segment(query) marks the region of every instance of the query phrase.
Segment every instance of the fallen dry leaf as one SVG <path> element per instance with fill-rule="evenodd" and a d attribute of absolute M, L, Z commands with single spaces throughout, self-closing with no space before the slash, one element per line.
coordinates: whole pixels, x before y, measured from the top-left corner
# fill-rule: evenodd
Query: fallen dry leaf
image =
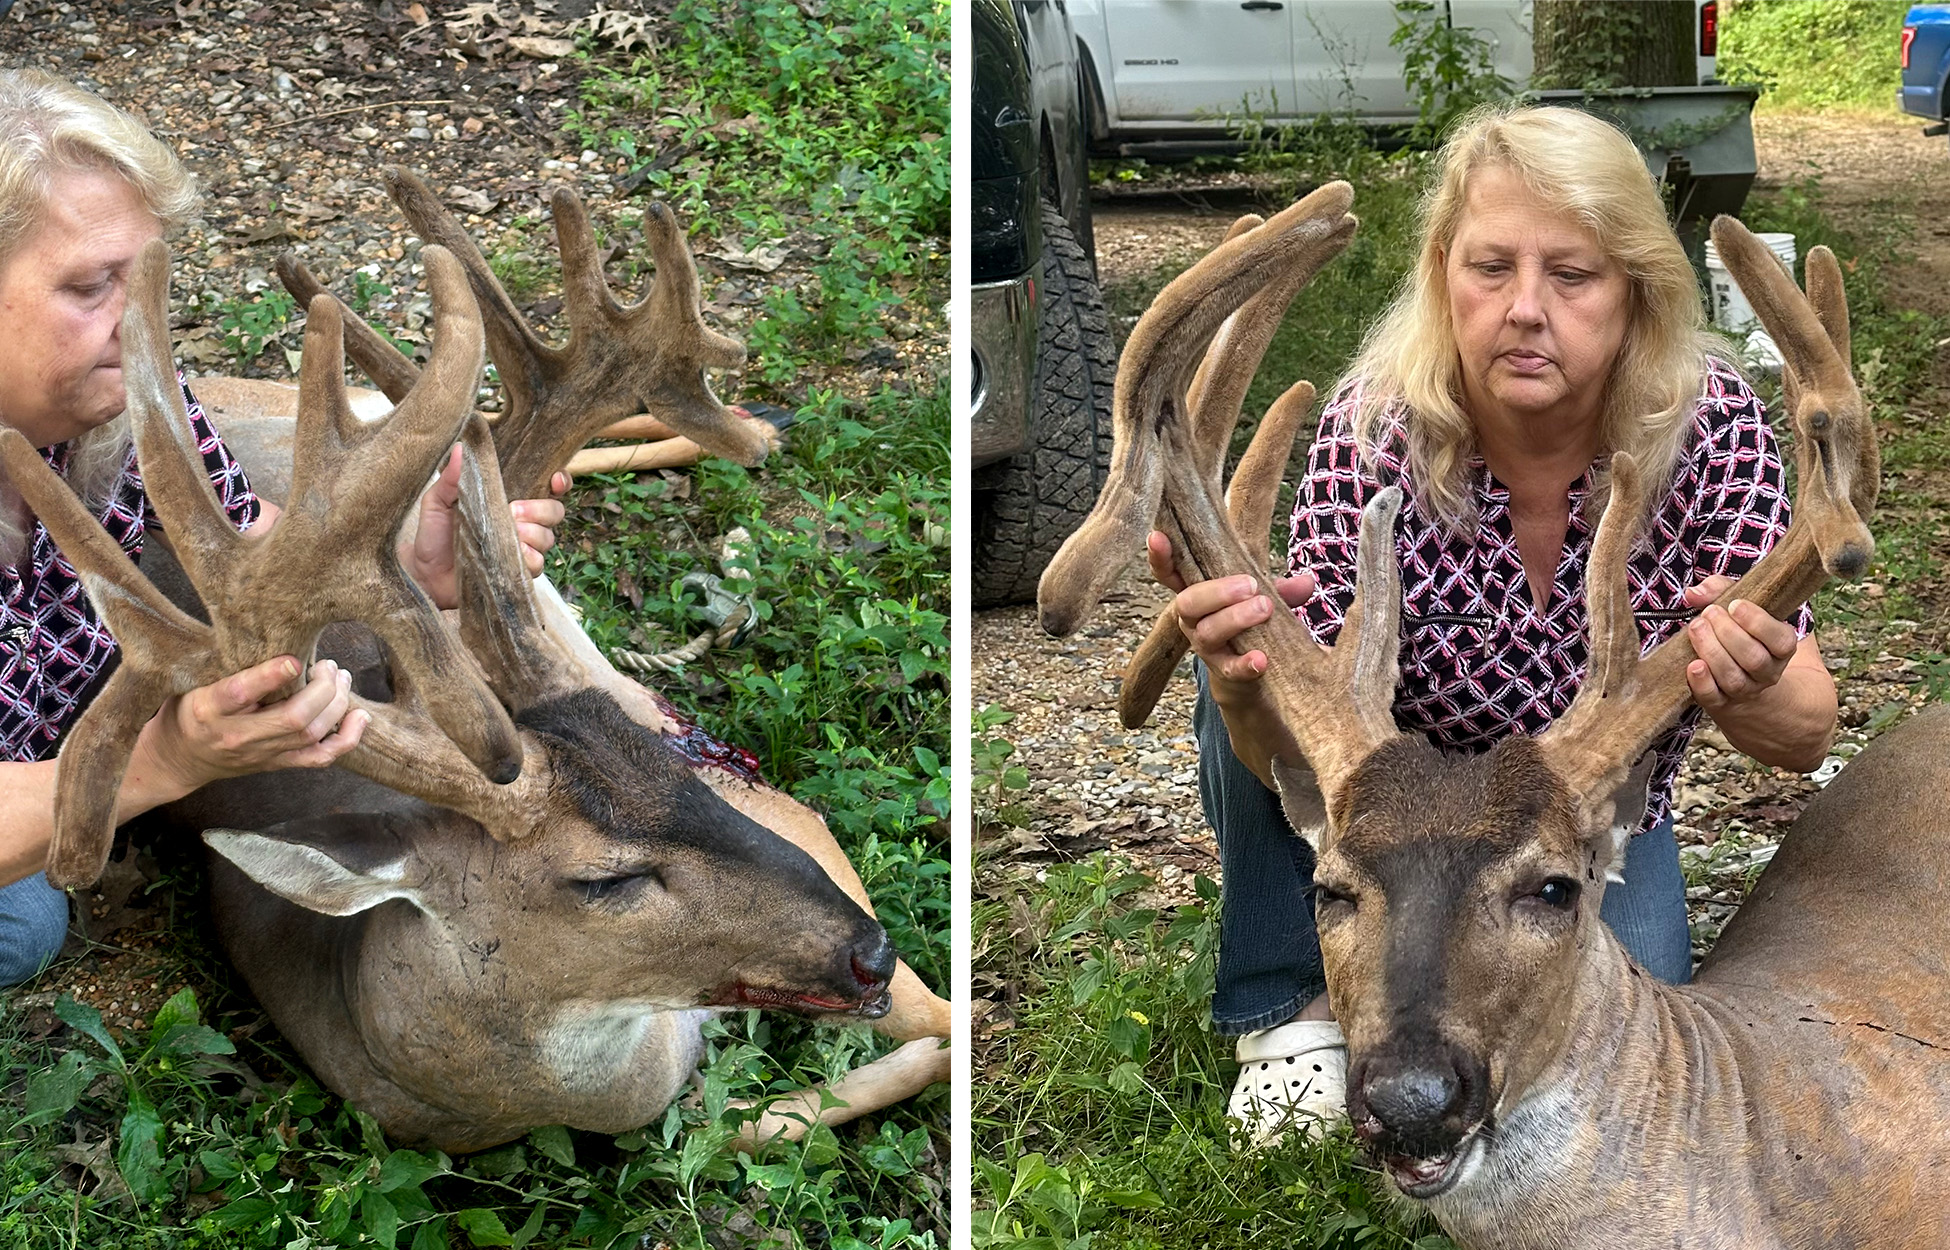
<path fill-rule="evenodd" d="M 573 40 L 527 36 L 515 36 L 508 40 L 509 47 L 517 53 L 537 60 L 557 59 L 568 56 L 576 50 Z"/>

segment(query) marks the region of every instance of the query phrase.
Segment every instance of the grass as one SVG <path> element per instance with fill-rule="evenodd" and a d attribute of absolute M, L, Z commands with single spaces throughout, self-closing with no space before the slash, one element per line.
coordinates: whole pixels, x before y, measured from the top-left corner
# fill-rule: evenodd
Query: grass
<path fill-rule="evenodd" d="M 1901 76 L 1899 61 L 1900 34 L 1909 0 L 1742 0 L 1724 5 L 1717 64 L 1720 77 L 1729 82 L 1759 82 L 1765 87 L 1758 107 L 1769 110 L 1838 108 L 1893 113 Z"/>
<path fill-rule="evenodd" d="M 852 364 L 902 322 L 917 322 L 921 348 L 943 350 L 947 214 L 947 9 L 934 3 L 828 0 L 815 19 L 796 3 L 676 4 L 655 55 L 633 56 L 582 37 L 583 106 L 562 141 L 643 165 L 642 193 L 670 200 L 701 250 L 790 239 L 796 262 L 756 285 L 769 292 L 745 334 L 753 357 L 738 394 L 798 409 L 787 451 L 756 471 L 709 460 L 687 475 L 593 477 L 578 483 L 550 570 L 600 646 L 663 650 L 700 630 L 695 602 L 677 586 L 687 570 L 717 572 L 722 535 L 741 524 L 762 623 L 744 648 L 715 653 L 657 687 L 709 731 L 754 750 L 768 779 L 823 813 L 854 862 L 903 957 L 932 985 L 947 988 L 948 392 L 925 358 L 894 383 L 857 384 Z M 711 1024 L 701 1097 L 637 1132 L 614 1136 L 548 1128 L 470 1159 L 393 1147 L 371 1120 L 317 1085 L 227 968 L 202 917 L 200 861 L 158 845 L 166 876 L 154 891 L 176 915 L 142 974 L 187 987 L 141 1031 L 104 1028 L 93 1009 L 63 996 L 51 1017 L 0 1006 L 0 1250 L 383 1247 L 410 1250 L 472 1247 L 803 1246 L 842 1250 L 933 1250 L 946 1245 L 946 1088 L 757 1159 L 726 1150 L 738 1116 L 724 1104 L 826 1079 L 892 1048 L 862 1028 L 835 1029 L 750 1011 Z M 545 225 L 524 222 L 485 242 L 494 267 L 520 300 L 553 289 L 558 276 Z M 240 355 L 276 335 L 280 311 L 267 300 L 225 308 Z M 361 312 L 390 292 L 369 276 L 350 293 Z M 605 232 L 637 230 L 626 211 Z"/>
<path fill-rule="evenodd" d="M 976 975 L 1008 1013 L 977 1042 L 975 1101 L 975 1246 L 1065 1250 L 1099 1247 L 1448 1247 L 1439 1229 L 1385 1199 L 1344 1128 L 1324 1143 L 1290 1142 L 1262 1156 L 1233 1152 L 1223 1111 L 1236 1069 L 1229 1047 L 1208 1030 L 1218 889 L 1201 878 L 1195 903 L 1171 908 L 1146 903 L 1153 881 L 1126 861 L 1101 854 L 1030 878 L 1001 864 L 978 864 L 973 932 Z M 1843 621 L 1872 656 L 1897 618 L 1939 619 L 1943 590 L 1942 501 L 1950 465 L 1950 437 L 1919 412 L 1947 320 L 1894 306 L 1885 276 L 1901 262 L 1907 227 L 1893 220 L 1839 220 L 1824 210 L 1818 181 L 1754 196 L 1742 216 L 1756 229 L 1793 230 L 1802 251 L 1825 242 L 1843 259 L 1852 312 L 1855 369 L 1883 436 L 1884 487 L 1876 523 L 1877 557 L 1867 577 L 1889 589 L 1881 600 L 1830 590 L 1816 604 L 1821 619 Z M 1396 288 L 1409 258 L 1414 194 L 1427 166 L 1416 156 L 1350 155 L 1340 143 L 1307 145 L 1247 157 L 1258 169 L 1291 170 L 1290 194 L 1337 173 L 1355 177 L 1362 239 L 1303 291 L 1254 382 L 1245 427 L 1291 381 L 1306 376 L 1327 389 Z M 992 825 L 1026 824 L 1035 816 L 1012 778 L 1007 706 L 983 708 L 975 722 L 977 819 Z M 1113 287 L 1105 295 L 1117 314 L 1135 315 L 1190 256 Z M 1929 690 L 1950 694 L 1950 662 L 1932 653 Z"/>

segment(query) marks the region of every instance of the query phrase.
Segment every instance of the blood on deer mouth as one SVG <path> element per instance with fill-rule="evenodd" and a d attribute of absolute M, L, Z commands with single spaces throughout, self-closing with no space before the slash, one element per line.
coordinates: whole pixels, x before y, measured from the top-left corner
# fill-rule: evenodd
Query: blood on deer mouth
<path fill-rule="evenodd" d="M 743 982 L 736 982 L 718 991 L 706 1001 L 705 1006 L 752 1007 L 789 1010 L 826 1015 L 845 1015 L 868 1019 L 883 1017 L 891 1007 L 891 993 L 887 983 L 880 983 L 861 998 L 851 999 L 827 997 L 781 988 L 751 985 Z"/>

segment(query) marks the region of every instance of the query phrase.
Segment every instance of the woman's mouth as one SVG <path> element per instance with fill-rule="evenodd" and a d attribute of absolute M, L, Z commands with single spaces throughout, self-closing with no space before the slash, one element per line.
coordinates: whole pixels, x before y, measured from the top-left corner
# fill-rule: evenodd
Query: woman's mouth
<path fill-rule="evenodd" d="M 1533 374 L 1540 373 L 1552 366 L 1550 358 L 1539 353 L 1519 350 L 1503 353 L 1500 358 L 1512 370 L 1521 374 Z"/>

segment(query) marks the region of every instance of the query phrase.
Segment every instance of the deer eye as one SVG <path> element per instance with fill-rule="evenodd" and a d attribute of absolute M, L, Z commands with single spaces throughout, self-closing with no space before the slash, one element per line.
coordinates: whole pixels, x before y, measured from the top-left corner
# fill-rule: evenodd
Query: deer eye
<path fill-rule="evenodd" d="M 585 902 L 594 903 L 617 900 L 635 893 L 643 887 L 648 886 L 661 890 L 665 888 L 663 876 L 657 868 L 650 868 L 639 872 L 576 880 L 574 884 Z"/>
<path fill-rule="evenodd" d="M 1577 883 L 1567 878 L 1555 877 L 1547 880 L 1531 895 L 1540 902 L 1556 910 L 1569 911 L 1579 897 L 1580 887 Z"/>
<path fill-rule="evenodd" d="M 1358 907 L 1358 898 L 1353 892 L 1331 884 L 1316 882 L 1316 903 L 1317 913 L 1341 907 L 1352 910 Z"/>

